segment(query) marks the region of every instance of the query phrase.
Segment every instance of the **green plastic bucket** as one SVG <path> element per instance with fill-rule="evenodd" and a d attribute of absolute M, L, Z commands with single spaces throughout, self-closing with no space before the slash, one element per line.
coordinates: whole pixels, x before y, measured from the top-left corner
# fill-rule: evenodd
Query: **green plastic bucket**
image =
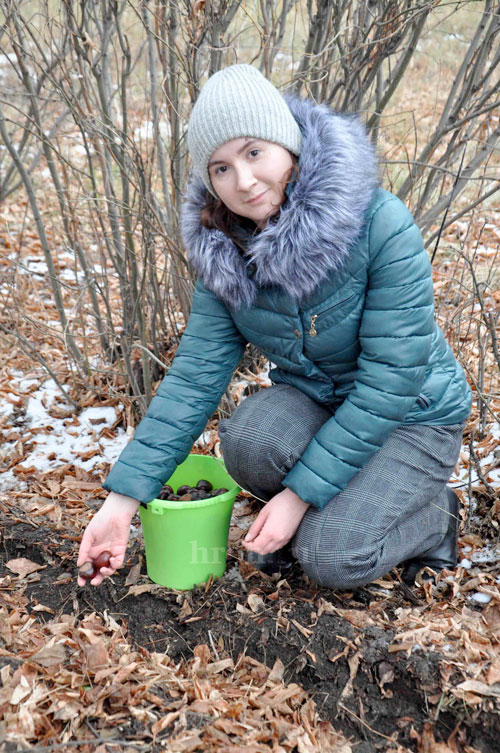
<path fill-rule="evenodd" d="M 154 499 L 144 507 L 139 508 L 145 543 L 147 572 L 152 581 L 170 588 L 184 590 L 207 581 L 210 576 L 219 577 L 225 573 L 228 530 L 234 501 L 240 489 L 228 474 L 222 461 L 210 456 L 190 454 L 166 482 L 176 490 L 181 485 L 195 485 L 201 479 L 206 479 L 212 483 L 214 489 L 223 487 L 228 489 L 227 493 L 207 500 L 191 501 L 174 501 Z"/>

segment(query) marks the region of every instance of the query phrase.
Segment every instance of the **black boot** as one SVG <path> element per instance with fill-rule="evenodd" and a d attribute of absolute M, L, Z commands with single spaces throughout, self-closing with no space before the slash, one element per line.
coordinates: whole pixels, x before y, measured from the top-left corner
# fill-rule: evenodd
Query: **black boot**
<path fill-rule="evenodd" d="M 413 585 L 415 581 L 415 577 L 421 568 L 428 567 L 437 572 L 445 568 L 452 569 L 456 567 L 457 561 L 457 552 L 458 516 L 460 500 L 453 490 L 447 486 L 449 522 L 448 528 L 444 537 L 440 544 L 432 550 L 421 554 L 419 556 L 405 562 L 403 570 L 402 578 L 405 583 L 409 585 Z M 423 578 L 429 578 L 428 575 Z"/>
<path fill-rule="evenodd" d="M 267 575 L 272 575 L 276 573 L 284 574 L 290 569 L 296 560 L 293 555 L 291 549 L 291 543 L 289 543 L 282 548 L 274 552 L 263 555 L 248 550 L 246 556 L 246 561 L 252 564 L 254 567 Z"/>

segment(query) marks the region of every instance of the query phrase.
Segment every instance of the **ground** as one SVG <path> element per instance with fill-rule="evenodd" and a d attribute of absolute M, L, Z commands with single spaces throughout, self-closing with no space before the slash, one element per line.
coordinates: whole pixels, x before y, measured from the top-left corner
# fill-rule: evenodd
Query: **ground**
<path fill-rule="evenodd" d="M 125 710 L 141 685 L 133 682 L 139 666 L 149 661 L 151 655 L 166 655 L 175 666 L 188 666 L 205 651 L 209 662 L 223 664 L 209 682 L 211 690 L 237 667 L 243 657 L 255 660 L 263 678 L 274 668 L 269 687 L 292 688 L 291 696 L 303 689 L 314 701 L 320 720 L 329 721 L 340 736 L 325 749 L 362 752 L 395 750 L 443 753 L 450 751 L 495 751 L 500 727 L 497 703 L 500 684 L 484 685 L 490 697 L 459 690 L 472 668 L 462 663 L 459 650 L 449 650 L 450 641 L 467 650 L 487 651 L 488 642 L 500 639 L 500 611 L 497 603 L 483 611 L 481 604 L 467 606 L 451 598 L 451 584 L 438 584 L 433 591 L 406 587 L 395 570 L 386 579 L 350 594 L 319 588 L 295 567 L 286 579 L 269 578 L 231 555 L 226 576 L 186 593 L 155 586 L 147 577 L 140 533 L 135 538 L 123 571 L 97 588 L 75 585 L 75 537 L 58 526 L 12 516 L 14 510 L 3 508 L 0 581 L 3 624 L 0 658 L 4 688 L 18 688 L 21 667 L 29 677 L 28 702 L 38 682 L 64 695 L 65 682 L 75 705 L 70 718 L 59 714 L 60 723 L 80 719 L 74 739 L 105 739 L 109 747 L 114 738 L 160 750 L 179 734 L 178 717 L 154 736 L 151 726 L 179 707 L 178 696 L 166 693 L 163 683 L 155 686 L 154 702 L 132 716 Z M 221 714 L 212 695 L 194 692 L 192 702 L 203 711 L 188 711 L 185 722 L 192 743 L 178 750 L 238 750 L 244 739 L 233 720 L 246 719 L 242 709 L 228 716 L 234 723 L 222 731 L 215 748 L 210 729 Z M 124 668 L 110 647 L 115 639 L 110 623 L 136 654 L 124 696 L 113 705 L 109 699 L 117 684 L 109 679 Z M 81 629 L 85 638 L 71 654 L 42 655 L 54 624 Z M 313 747 L 270 747 L 279 740 L 276 729 L 240 750 L 317 750 Z M 32 703 L 31 712 L 38 725 L 49 707 L 41 696 Z M 12 566 L 22 558 L 41 567 L 30 573 L 12 574 Z M 97 670 L 89 669 L 89 648 L 101 647 L 105 655 Z M 37 634 L 31 645 L 22 644 L 27 628 Z M 50 727 L 57 728 L 57 711 L 52 710 Z M 14 740 L 6 744 L 5 751 L 19 750 Z M 41 651 L 39 664 L 29 656 Z M 8 633 L 9 620 L 18 634 Z"/>

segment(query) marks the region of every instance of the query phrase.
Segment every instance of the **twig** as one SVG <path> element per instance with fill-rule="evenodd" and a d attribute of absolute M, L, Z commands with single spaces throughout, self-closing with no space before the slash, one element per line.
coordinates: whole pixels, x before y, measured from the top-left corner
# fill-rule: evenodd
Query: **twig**
<path fill-rule="evenodd" d="M 458 170 L 444 215 L 442 221 L 437 237 L 435 246 L 432 255 L 430 264 L 432 265 L 434 261 L 438 246 L 445 224 L 452 201 L 454 197 L 457 185 L 461 174 L 466 151 L 466 145 L 464 145 L 461 162 Z"/>
<path fill-rule="evenodd" d="M 486 480 L 481 470 L 479 458 L 475 451 L 473 446 L 473 442 L 474 432 L 471 432 L 469 443 L 469 449 L 470 455 L 473 459 L 478 477 L 483 484 L 486 489 L 488 493 L 491 497 L 495 497 L 495 490 Z"/>
<path fill-rule="evenodd" d="M 394 742 L 393 738 L 385 735 L 377 731 L 371 727 L 359 717 L 352 711 L 345 706 L 339 701 L 338 706 L 351 715 L 361 724 L 373 733 L 389 741 Z"/>
<path fill-rule="evenodd" d="M 66 400 L 71 403 L 76 410 L 80 410 L 80 407 L 70 396 L 63 387 L 56 374 L 36 348 L 25 338 L 18 331 L 12 332 L 9 329 L 0 323 L 0 329 L 4 334 L 16 337 L 19 340 L 21 349 L 28 355 L 32 356 L 39 362 L 52 378 L 63 394 Z"/>

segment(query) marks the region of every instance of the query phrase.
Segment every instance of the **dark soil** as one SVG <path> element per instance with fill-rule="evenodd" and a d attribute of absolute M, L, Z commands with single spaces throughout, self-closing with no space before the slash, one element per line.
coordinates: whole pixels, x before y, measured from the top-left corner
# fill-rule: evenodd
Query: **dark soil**
<path fill-rule="evenodd" d="M 99 588 L 76 586 L 75 555 L 77 544 L 72 537 L 39 524 L 35 527 L 7 519 L 0 521 L 0 575 L 7 574 L 3 563 L 18 556 L 46 565 L 27 586 L 25 593 L 34 607 L 38 602 L 53 609 L 56 615 L 72 612 L 80 617 L 89 612 L 106 610 L 127 627 L 129 639 L 151 651 L 167 652 L 174 660 L 191 659 L 194 646 L 204 643 L 217 648 L 221 658 L 228 654 L 235 660 L 242 651 L 272 667 L 278 656 L 285 666 L 284 681 L 298 683 L 314 697 L 321 716 L 351 739 L 355 753 L 367 753 L 388 748 L 388 736 L 415 752 L 419 749 L 413 729 L 420 734 L 426 722 L 433 722 L 436 740 L 447 740 L 455 729 L 457 749 L 464 752 L 468 744 L 482 753 L 499 751 L 500 719 L 493 713 L 472 711 L 453 698 L 440 703 L 440 653 L 388 651 L 397 627 L 396 608 L 417 603 L 416 593 L 402 585 L 394 589 L 390 598 L 371 586 L 348 595 L 315 586 L 296 566 L 281 584 L 253 570 L 249 565 L 229 559 L 227 574 L 210 585 L 182 593 L 166 589 L 130 597 L 124 581 L 131 567 L 143 558 L 139 539 L 132 545 L 123 573 L 105 581 Z M 360 619 L 349 622 L 340 615 L 326 612 L 317 617 L 321 598 L 340 609 L 357 610 Z M 387 628 L 363 625 L 363 617 L 370 613 L 383 615 Z M 261 611 L 251 612 L 247 600 L 250 593 L 260 596 L 264 605 Z M 54 619 L 39 612 L 32 613 L 39 620 Z M 147 582 L 144 562 L 139 583 Z"/>

